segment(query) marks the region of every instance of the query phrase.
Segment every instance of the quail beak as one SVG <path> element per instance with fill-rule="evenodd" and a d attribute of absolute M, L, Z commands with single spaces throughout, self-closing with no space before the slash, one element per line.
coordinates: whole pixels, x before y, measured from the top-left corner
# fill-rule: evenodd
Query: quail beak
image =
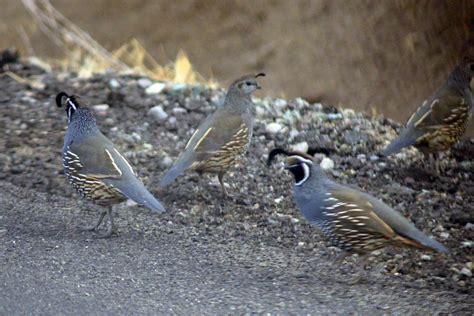
<path fill-rule="evenodd" d="M 261 87 L 257 82 L 256 87 L 256 89 L 261 89 Z"/>

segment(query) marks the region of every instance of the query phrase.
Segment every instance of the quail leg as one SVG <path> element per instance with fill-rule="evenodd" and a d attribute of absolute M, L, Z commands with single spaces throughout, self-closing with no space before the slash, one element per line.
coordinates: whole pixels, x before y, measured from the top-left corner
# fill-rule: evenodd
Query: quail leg
<path fill-rule="evenodd" d="M 91 227 L 87 227 L 82 230 L 86 231 L 97 231 L 99 226 L 100 226 L 104 218 L 107 213 L 107 212 L 105 209 L 101 214 L 98 221 L 95 225 Z"/>
<path fill-rule="evenodd" d="M 225 174 L 225 172 L 223 173 L 218 173 L 218 179 L 223 193 L 225 197 L 229 197 L 229 195 L 224 185 L 223 178 Z"/>
<path fill-rule="evenodd" d="M 116 228 L 114 224 L 112 210 L 112 206 L 109 206 L 108 210 L 105 212 L 107 213 L 109 217 L 110 223 L 109 227 L 106 233 L 99 236 L 99 238 L 108 238 L 112 236 L 116 231 Z"/>

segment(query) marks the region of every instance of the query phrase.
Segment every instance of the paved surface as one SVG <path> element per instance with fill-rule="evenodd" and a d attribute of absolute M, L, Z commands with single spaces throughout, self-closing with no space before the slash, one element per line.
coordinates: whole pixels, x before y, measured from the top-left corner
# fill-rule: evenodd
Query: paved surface
<path fill-rule="evenodd" d="M 370 282 L 366 279 L 355 285 L 350 285 L 345 281 L 351 275 L 337 275 L 328 258 L 318 258 L 318 253 L 275 246 L 243 235 L 227 240 L 221 230 L 202 231 L 197 227 L 170 221 L 168 215 L 157 216 L 137 207 L 120 206 L 116 219 L 120 232 L 117 237 L 105 240 L 95 238 L 94 234 L 79 231 L 78 226 L 94 221 L 98 214 L 94 211 L 85 211 L 84 204 L 77 204 L 74 200 L 28 191 L 5 182 L 0 182 L 0 295 L 0 315 L 23 314 L 213 314 L 255 312 L 331 314 L 422 314 L 438 312 L 472 312 L 472 297 L 454 292 L 438 291 L 415 284 L 408 285 L 381 274 Z"/>

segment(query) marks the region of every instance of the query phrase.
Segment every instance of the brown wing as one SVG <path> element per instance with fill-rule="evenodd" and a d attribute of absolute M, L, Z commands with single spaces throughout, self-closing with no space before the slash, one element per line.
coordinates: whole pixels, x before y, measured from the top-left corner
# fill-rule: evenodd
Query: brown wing
<path fill-rule="evenodd" d="M 450 125 L 454 122 L 461 120 L 467 120 L 469 112 L 469 105 L 467 105 L 464 99 L 461 95 L 443 94 L 443 95 L 435 99 L 429 104 L 425 113 L 419 117 L 413 122 L 415 127 L 419 129 L 429 129 L 429 130 L 441 128 L 446 125 Z"/>
<path fill-rule="evenodd" d="M 332 190 L 327 195 L 326 201 L 327 203 L 322 214 L 332 218 L 333 227 L 332 228 L 332 239 L 335 244 L 343 248 L 357 250 L 372 250 L 382 247 L 386 244 L 392 242 L 396 236 L 395 231 L 376 214 L 373 203 L 367 200 L 365 196 L 354 190 Z"/>

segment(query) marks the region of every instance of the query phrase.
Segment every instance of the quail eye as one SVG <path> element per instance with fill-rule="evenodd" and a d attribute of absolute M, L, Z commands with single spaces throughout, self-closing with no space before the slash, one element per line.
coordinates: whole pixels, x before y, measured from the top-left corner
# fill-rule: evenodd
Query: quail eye
<path fill-rule="evenodd" d="M 251 86 L 253 84 L 249 82 L 246 82 L 246 83 L 247 86 Z"/>

